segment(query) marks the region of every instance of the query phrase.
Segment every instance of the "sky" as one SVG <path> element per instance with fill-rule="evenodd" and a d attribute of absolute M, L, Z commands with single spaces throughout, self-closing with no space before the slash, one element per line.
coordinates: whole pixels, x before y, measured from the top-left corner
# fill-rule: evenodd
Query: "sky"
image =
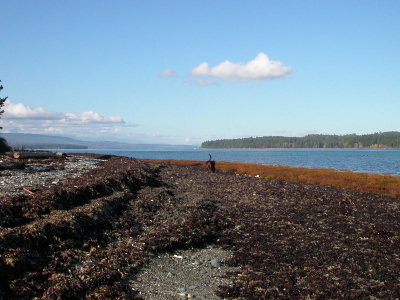
<path fill-rule="evenodd" d="M 96 140 L 139 143 L 198 145 L 207 140 L 263 136 L 303 136 L 309 134 L 365 134 L 389 131 L 400 131 L 400 1 L 396 0 L 245 0 L 204 0 L 198 1 L 146 0 L 78 0 L 0 0 L 0 79 L 3 86 L 0 97 L 8 97 L 0 120 L 1 132 L 30 133 L 67 136 L 83 140 Z"/>

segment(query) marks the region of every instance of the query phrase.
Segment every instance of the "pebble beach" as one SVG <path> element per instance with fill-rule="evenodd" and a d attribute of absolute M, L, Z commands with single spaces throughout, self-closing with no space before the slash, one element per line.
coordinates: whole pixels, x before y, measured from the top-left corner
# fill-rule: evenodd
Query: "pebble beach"
<path fill-rule="evenodd" d="M 145 162 L 131 158 L 88 154 L 71 154 L 61 159 L 1 160 L 0 251 L 0 299 L 289 299 L 351 299 L 358 298 L 395 299 L 400 297 L 399 260 L 400 246 L 399 199 L 347 189 L 264 179 L 218 171 L 211 173 L 201 166 L 181 166 L 169 164 Z"/>
<path fill-rule="evenodd" d="M 22 189 L 24 188 L 28 190 L 45 189 L 53 185 L 56 185 L 63 182 L 67 182 L 71 178 L 75 178 L 87 171 L 98 167 L 97 164 L 100 160 L 81 156 L 70 156 L 46 161 L 35 159 L 18 161 L 8 156 L 4 155 L 0 157 L 0 168 L 2 168 L 0 180 L 0 196 L 22 194 L 30 193 Z"/>

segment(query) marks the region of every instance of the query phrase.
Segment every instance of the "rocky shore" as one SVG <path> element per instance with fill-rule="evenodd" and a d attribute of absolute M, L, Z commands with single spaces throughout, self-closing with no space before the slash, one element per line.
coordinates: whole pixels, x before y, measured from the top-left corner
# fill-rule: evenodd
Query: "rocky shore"
<path fill-rule="evenodd" d="M 263 299 L 395 299 L 400 297 L 400 203 L 399 199 L 345 189 L 264 179 L 222 172 L 210 173 L 203 167 L 183 166 L 146 162 L 130 158 L 89 154 L 74 154 L 62 159 L 9 160 L 5 157 L 0 157 L 0 299 Z"/>
<path fill-rule="evenodd" d="M 78 177 L 87 171 L 98 167 L 97 163 L 102 160 L 83 156 L 69 156 L 52 159 L 22 159 L 16 160 L 9 156 L 4 155 L 0 157 L 0 169 L 1 173 L 0 182 L 0 196 L 22 194 L 29 194 L 29 191 L 36 191 L 39 189 L 45 189 L 63 182 L 66 183 L 69 179 Z"/>

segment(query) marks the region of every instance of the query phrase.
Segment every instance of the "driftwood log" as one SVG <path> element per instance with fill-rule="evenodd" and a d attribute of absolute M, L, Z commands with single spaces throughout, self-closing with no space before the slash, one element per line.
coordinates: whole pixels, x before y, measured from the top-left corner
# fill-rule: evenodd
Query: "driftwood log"
<path fill-rule="evenodd" d="M 16 159 L 36 158 L 61 158 L 67 155 L 64 154 L 66 153 L 58 152 L 54 153 L 50 152 L 12 152 L 10 156 Z"/>

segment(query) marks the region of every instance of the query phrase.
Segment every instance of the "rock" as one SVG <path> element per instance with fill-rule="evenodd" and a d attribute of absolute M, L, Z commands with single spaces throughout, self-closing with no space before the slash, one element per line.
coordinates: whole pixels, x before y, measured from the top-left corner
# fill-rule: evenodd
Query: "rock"
<path fill-rule="evenodd" d="M 212 268 L 220 268 L 222 264 L 222 262 L 218 259 L 215 258 L 211 260 L 210 263 Z"/>

